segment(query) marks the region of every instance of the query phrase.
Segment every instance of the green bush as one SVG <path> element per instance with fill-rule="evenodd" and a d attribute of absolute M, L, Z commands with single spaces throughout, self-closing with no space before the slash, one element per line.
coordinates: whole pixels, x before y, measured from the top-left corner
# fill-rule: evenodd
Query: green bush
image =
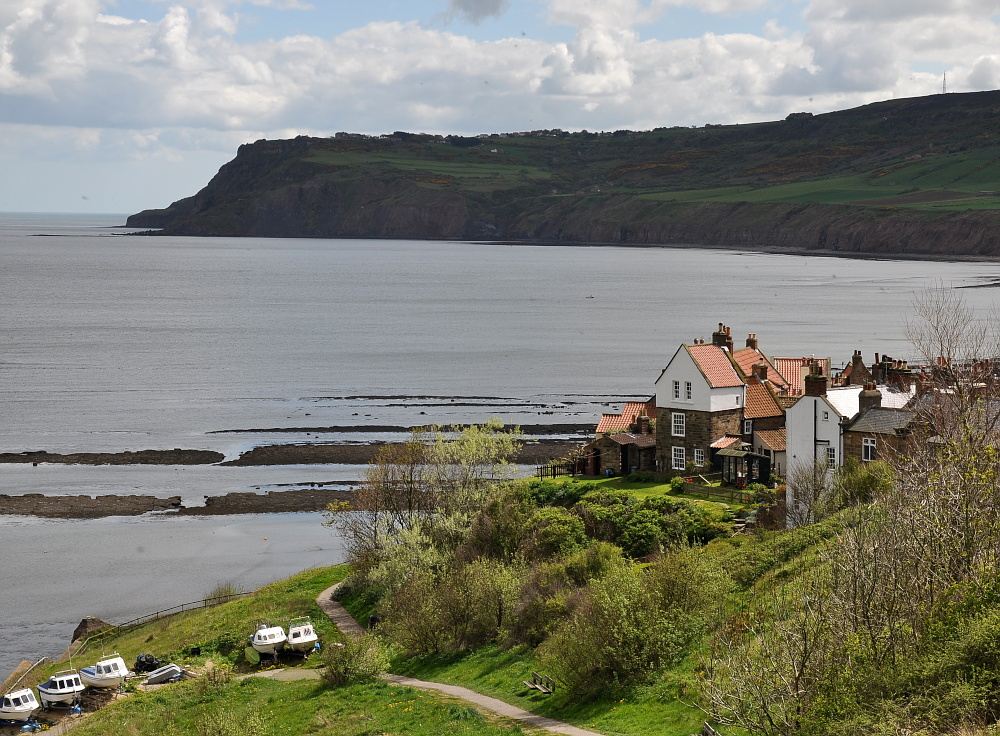
<path fill-rule="evenodd" d="M 586 541 L 586 533 L 583 520 L 560 506 L 538 509 L 527 523 L 526 535 L 521 547 L 521 552 L 525 558 L 539 560 L 565 555 L 582 547 Z"/>
<path fill-rule="evenodd" d="M 357 637 L 349 637 L 342 645 L 334 644 L 327 647 L 323 652 L 323 660 L 325 668 L 322 674 L 322 681 L 331 686 L 340 686 L 365 680 L 375 679 L 387 671 L 389 664 L 388 654 L 378 637 L 370 633 Z"/>
<path fill-rule="evenodd" d="M 538 649 L 539 663 L 579 698 L 591 699 L 612 690 L 650 679 L 664 666 L 678 661 L 694 634 L 693 618 L 676 609 L 666 615 L 644 579 L 644 574 L 624 560 L 601 579 L 592 581 L 582 592 L 570 615 Z"/>

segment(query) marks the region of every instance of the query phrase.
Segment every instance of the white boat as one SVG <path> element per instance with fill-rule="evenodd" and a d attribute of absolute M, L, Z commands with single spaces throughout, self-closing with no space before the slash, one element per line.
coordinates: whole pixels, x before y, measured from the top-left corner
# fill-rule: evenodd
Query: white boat
<path fill-rule="evenodd" d="M 303 653 L 313 650 L 318 638 L 309 618 L 300 618 L 294 619 L 289 623 L 287 638 L 287 644 L 292 650 Z"/>
<path fill-rule="evenodd" d="M 79 670 L 80 677 L 84 684 L 91 687 L 105 689 L 114 689 L 119 687 L 129 673 L 127 666 L 122 657 L 116 653 L 110 656 L 102 658 L 93 667 L 84 667 Z"/>
<path fill-rule="evenodd" d="M 170 663 L 150 672 L 147 676 L 146 680 L 146 684 L 160 684 L 178 679 L 182 676 L 183 672 L 180 666 Z"/>
<path fill-rule="evenodd" d="M 265 624 L 260 624 L 257 630 L 251 638 L 251 645 L 258 653 L 274 655 L 283 647 L 287 639 L 286 635 L 282 627 L 278 626 L 270 627 Z"/>
<path fill-rule="evenodd" d="M 77 701 L 81 692 L 86 688 L 81 681 L 79 674 L 76 670 L 65 670 L 52 675 L 49 680 L 36 686 L 42 705 L 46 707 L 54 703 L 63 704 L 71 704 Z"/>
<path fill-rule="evenodd" d="M 0 701 L 0 721 L 27 722 L 33 714 L 41 708 L 41 704 L 36 700 L 31 689 L 23 689 L 7 693 Z"/>

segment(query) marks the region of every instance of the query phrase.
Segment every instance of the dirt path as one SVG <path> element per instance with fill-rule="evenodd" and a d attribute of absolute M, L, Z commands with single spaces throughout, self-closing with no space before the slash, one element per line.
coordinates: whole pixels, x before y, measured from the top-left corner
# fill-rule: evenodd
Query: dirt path
<path fill-rule="evenodd" d="M 391 683 L 420 689 L 437 691 L 461 699 L 501 716 L 514 719 L 544 730 L 569 736 L 604 736 L 597 732 L 587 730 L 527 711 L 498 699 L 486 696 L 464 687 L 420 680 L 400 675 L 389 674 L 384 678 Z M 364 630 L 350 615 L 342 605 L 331 597 L 340 584 L 339 583 L 321 592 L 316 600 L 317 604 L 345 636 L 357 637 L 363 634 Z"/>

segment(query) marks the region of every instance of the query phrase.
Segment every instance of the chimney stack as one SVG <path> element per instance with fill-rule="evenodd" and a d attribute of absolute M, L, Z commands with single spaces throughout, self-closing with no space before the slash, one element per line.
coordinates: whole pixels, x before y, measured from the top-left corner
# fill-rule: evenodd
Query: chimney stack
<path fill-rule="evenodd" d="M 717 331 L 713 335 L 713 344 L 728 350 L 729 352 L 733 352 L 733 342 L 731 334 L 731 329 L 722 323 L 719 323 Z"/>
<path fill-rule="evenodd" d="M 650 428 L 650 420 L 648 416 L 643 415 L 638 417 L 637 424 L 638 425 L 637 430 L 638 434 L 643 435 L 647 435 L 651 433 Z"/>
<path fill-rule="evenodd" d="M 762 362 L 758 362 L 752 366 L 752 375 L 762 382 L 767 381 L 768 379 L 768 367 L 766 363 Z"/>
<path fill-rule="evenodd" d="M 755 350 L 758 349 L 758 342 L 757 338 L 756 333 L 749 333 L 746 343 L 746 347 L 751 348 Z"/>
<path fill-rule="evenodd" d="M 813 363 L 810 367 L 810 373 L 804 377 L 804 385 L 805 387 L 804 394 L 808 396 L 827 396 L 827 377 L 821 374 L 821 367 L 817 364 Z"/>
<path fill-rule="evenodd" d="M 864 388 L 859 395 L 859 413 L 864 414 L 869 410 L 873 408 L 881 408 L 882 396 L 873 381 L 865 384 Z"/>

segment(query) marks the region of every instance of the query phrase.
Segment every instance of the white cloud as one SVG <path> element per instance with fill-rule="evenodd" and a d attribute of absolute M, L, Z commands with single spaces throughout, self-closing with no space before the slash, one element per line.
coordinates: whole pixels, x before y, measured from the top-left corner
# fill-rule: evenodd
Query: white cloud
<path fill-rule="evenodd" d="M 516 38 L 485 42 L 410 22 L 374 22 L 329 36 L 320 32 L 252 43 L 239 42 L 240 10 L 250 4 L 306 11 L 310 4 L 296 0 L 174 0 L 162 3 L 160 16 L 137 20 L 121 17 L 109 0 L 20 0 L 16 7 L 0 2 L 0 133 L 28 141 L 14 148 L 29 157 L 46 151 L 28 131 L 85 131 L 79 146 L 56 147 L 65 157 L 123 156 L 125 161 L 192 162 L 196 146 L 211 146 L 211 158 L 230 158 L 240 142 L 295 133 L 326 135 L 338 130 L 382 132 L 398 129 L 469 133 L 550 127 L 600 129 L 633 128 L 773 119 L 798 110 L 820 112 L 892 97 L 940 91 L 940 77 L 927 68 L 947 70 L 951 90 L 991 89 L 1000 84 L 1000 39 L 995 0 L 811 0 L 804 8 L 805 31 L 791 31 L 776 19 L 742 33 L 714 34 L 675 40 L 640 39 L 638 29 L 684 6 L 708 13 L 737 13 L 751 8 L 801 7 L 789 0 L 545 0 L 549 22 L 572 28 L 570 38 L 561 42 Z M 449 0 L 449 10 L 473 21 L 508 11 L 513 0 Z"/>

